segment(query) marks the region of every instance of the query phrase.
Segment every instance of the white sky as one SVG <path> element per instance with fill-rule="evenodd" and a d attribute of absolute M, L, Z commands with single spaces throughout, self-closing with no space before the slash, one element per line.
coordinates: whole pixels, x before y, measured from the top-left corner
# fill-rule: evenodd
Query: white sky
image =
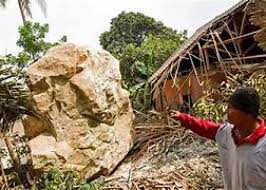
<path fill-rule="evenodd" d="M 50 31 L 48 36 L 48 40 L 54 41 L 58 39 L 63 35 L 68 35 L 68 41 L 91 47 L 98 49 L 100 48 L 99 41 L 99 35 L 109 28 L 111 19 L 117 16 L 122 11 L 132 11 L 141 12 L 156 19 L 177 30 L 182 30 L 187 29 L 190 36 L 199 27 L 227 9 L 239 0 L 46 0 L 47 4 L 48 14 L 47 18 L 44 18 L 37 4 L 32 0 L 32 9 L 34 21 L 45 23 L 48 23 L 50 27 Z M 0 55 L 17 51 L 16 42 L 18 35 L 18 27 L 22 22 L 18 6 L 16 0 L 9 0 L 6 10 L 0 9 L 0 23 L 1 27 L 0 32 Z"/>

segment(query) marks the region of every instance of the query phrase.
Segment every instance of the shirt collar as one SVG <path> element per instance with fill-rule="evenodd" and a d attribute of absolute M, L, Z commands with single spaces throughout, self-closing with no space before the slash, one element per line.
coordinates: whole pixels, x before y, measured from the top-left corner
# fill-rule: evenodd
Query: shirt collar
<path fill-rule="evenodd" d="M 232 130 L 232 136 L 236 145 L 239 146 L 243 144 L 256 144 L 259 140 L 261 138 L 265 135 L 266 131 L 266 129 L 265 125 L 264 120 L 260 119 L 258 121 L 259 126 L 254 130 L 254 132 L 245 138 L 243 139 L 241 139 L 240 135 L 234 127 Z"/>

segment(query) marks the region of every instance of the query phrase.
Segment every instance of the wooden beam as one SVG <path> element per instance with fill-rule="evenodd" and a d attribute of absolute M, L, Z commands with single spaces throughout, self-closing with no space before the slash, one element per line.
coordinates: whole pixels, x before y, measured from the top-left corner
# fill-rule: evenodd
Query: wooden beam
<path fill-rule="evenodd" d="M 154 89 L 159 87 L 159 83 L 160 85 L 161 83 L 165 78 L 166 72 L 167 74 L 168 69 L 165 69 L 160 76 L 159 75 L 156 81 L 153 85 L 153 87 L 151 91 L 152 93 L 154 90 Z"/>
<path fill-rule="evenodd" d="M 198 42 L 197 41 L 199 51 L 199 55 L 203 61 L 203 65 L 204 71 L 207 77 L 207 81 L 208 79 L 208 75 L 206 63 L 206 59 L 204 58 L 204 54 L 200 43 Z"/>
<path fill-rule="evenodd" d="M 205 61 L 204 60 L 195 55 L 191 53 L 190 54 L 191 56 L 195 58 L 201 62 Z"/>
<path fill-rule="evenodd" d="M 225 27 L 225 24 L 224 24 L 218 28 L 214 29 L 218 32 L 221 33 L 225 30 L 226 25 Z M 231 22 L 231 18 L 229 21 L 223 21 L 228 24 L 229 23 Z"/>
<path fill-rule="evenodd" d="M 194 62 L 191 56 L 191 53 L 189 52 L 187 52 L 189 56 L 193 70 L 195 74 L 196 78 L 197 81 L 200 86 L 204 85 L 202 84 L 204 83 L 201 83 L 199 78 L 198 75 Z"/>
<path fill-rule="evenodd" d="M 203 49 L 205 59 L 207 67 L 207 70 L 211 69 L 210 68 L 210 63 L 209 59 L 208 50 L 207 49 Z"/>
<path fill-rule="evenodd" d="M 243 33 L 246 20 L 247 14 L 248 11 L 245 9 L 244 8 L 244 13 L 241 24 L 239 34 L 240 37 Z"/>
<path fill-rule="evenodd" d="M 172 73 L 173 69 L 173 65 L 175 62 L 173 64 L 173 61 L 170 65 L 170 75 L 172 79 L 173 81 L 174 79 Z"/>
<path fill-rule="evenodd" d="M 232 40 L 235 51 L 237 53 L 237 57 L 241 57 L 240 56 L 239 54 L 241 53 L 239 42 L 238 44 L 234 39 L 233 35 L 231 34 L 230 29 L 227 24 L 226 26 L 226 30 L 227 28 L 228 33 L 230 36 Z M 240 64 L 242 64 L 242 62 L 240 59 Z"/>
<path fill-rule="evenodd" d="M 242 74 L 242 71 L 238 64 L 236 62 L 233 58 L 229 51 L 228 50 L 226 46 L 223 42 L 221 38 L 218 33 L 214 33 L 216 34 L 216 36 L 222 45 L 225 50 L 228 54 L 230 58 L 231 58 L 233 62 L 239 70 Z"/>
<path fill-rule="evenodd" d="M 244 60 L 253 59 L 262 58 L 266 58 L 266 54 L 261 54 L 263 55 L 250 56 L 242 57 L 238 58 L 240 57 L 234 57 L 233 59 L 236 60 Z M 225 62 L 223 63 L 227 63 L 232 61 L 232 59 L 228 59 L 227 58 L 222 60 Z M 220 63 L 218 62 L 214 62 L 214 64 Z M 260 64 L 265 64 L 263 62 Z M 239 66 L 242 67 L 242 66 L 243 65 Z"/>
<path fill-rule="evenodd" d="M 230 39 L 224 40 L 223 43 L 226 44 L 234 42 L 234 41 L 239 39 L 243 39 L 256 34 L 260 32 L 262 30 L 260 29 L 258 30 L 253 32 L 247 33 L 247 34 L 236 37 L 234 37 Z M 204 46 L 206 45 L 203 46 L 204 49 L 212 47 L 215 47 L 215 45 L 213 44 L 209 45 Z M 221 46 L 222 45 L 221 43 L 217 43 L 217 46 Z"/>
<path fill-rule="evenodd" d="M 226 27 L 226 26 L 230 25 L 230 22 L 234 27 L 235 23 L 234 25 L 234 19 L 231 15 L 229 18 L 231 18 L 226 20 L 228 21 L 220 21 L 224 23 L 223 27 L 224 25 L 224 30 Z M 231 32 L 235 35 L 233 36 L 238 36 L 237 32 L 233 31 Z"/>
<path fill-rule="evenodd" d="M 250 64 L 244 64 L 241 66 L 247 70 L 252 71 L 250 70 L 254 71 L 253 70 L 265 69 L 266 68 L 266 64 L 258 63 L 254 63 Z M 233 64 L 231 67 L 230 65 L 231 68 L 236 69 Z"/>
<path fill-rule="evenodd" d="M 177 66 L 174 77 L 173 82 L 172 88 L 174 86 L 176 86 L 178 89 L 179 87 L 180 86 L 176 85 L 176 80 L 179 70 L 181 64 L 181 60 L 183 59 L 179 58 L 177 62 Z"/>
<path fill-rule="evenodd" d="M 179 69 L 180 64 L 179 60 L 181 59 L 178 59 L 175 63 L 171 64 L 171 66 L 170 75 L 173 82 L 172 88 L 174 86 L 176 86 L 175 79 L 177 73 Z M 178 64 L 177 67 L 178 67 L 175 72 L 175 75 L 173 75 L 173 67 L 172 69 L 173 65 L 176 66 L 176 62 Z"/>
<path fill-rule="evenodd" d="M 194 57 L 196 59 L 200 62 L 200 73 L 202 74 L 203 73 L 202 68 L 202 64 L 204 61 L 204 59 L 202 59 L 199 57 L 191 53 L 190 52 L 190 56 Z"/>
<path fill-rule="evenodd" d="M 229 25 L 225 24 L 227 26 L 226 30 L 228 34 L 229 34 L 231 39 L 236 37 L 240 36 L 239 32 L 240 33 L 236 20 L 235 15 L 232 22 L 233 24 L 233 26 L 234 28 L 232 32 L 231 27 L 230 29 Z M 234 43 L 233 41 L 235 49 L 239 50 L 235 52 L 240 53 L 242 52 L 241 47 L 241 46 L 238 40 L 234 40 Z"/>
<path fill-rule="evenodd" d="M 248 2 L 243 10 L 244 13 L 243 16 L 241 24 L 240 31 L 239 35 L 242 35 L 244 31 L 244 27 L 247 20 L 248 10 L 248 8 L 250 4 L 250 2 Z"/>
<path fill-rule="evenodd" d="M 262 58 L 266 58 L 266 54 L 263 54 L 259 55 L 252 56 L 238 57 L 240 58 L 236 57 L 232 58 L 235 60 L 240 60 L 238 59 L 242 60 L 253 59 Z M 229 61 L 232 59 L 224 59 L 224 61 Z"/>
<path fill-rule="evenodd" d="M 226 53 L 227 55 L 228 52 L 223 49 L 219 48 L 218 47 L 219 52 Z M 237 54 L 228 50 L 229 51 L 231 55 L 237 56 Z M 210 49 L 214 49 L 216 47 L 210 47 L 212 48 L 208 48 Z"/>
<path fill-rule="evenodd" d="M 188 80 L 189 80 L 193 72 L 192 70 L 189 74 L 189 76 L 188 74 L 182 84 L 178 86 L 178 90 L 176 94 L 172 97 L 171 102 L 178 96 L 180 96 L 178 95 L 182 92 L 181 91 L 184 87 L 187 81 Z"/>
<path fill-rule="evenodd" d="M 235 20 L 234 18 L 233 21 L 234 32 L 236 35 L 234 36 L 239 36 L 239 32 L 236 21 Z"/>
<path fill-rule="evenodd" d="M 223 62 L 219 52 L 217 43 L 214 36 L 212 31 L 210 29 L 210 33 L 212 37 L 215 47 L 216 54 L 218 59 L 218 61 L 220 64 L 225 74 L 226 77 L 227 75 L 227 71 L 223 64 Z"/>

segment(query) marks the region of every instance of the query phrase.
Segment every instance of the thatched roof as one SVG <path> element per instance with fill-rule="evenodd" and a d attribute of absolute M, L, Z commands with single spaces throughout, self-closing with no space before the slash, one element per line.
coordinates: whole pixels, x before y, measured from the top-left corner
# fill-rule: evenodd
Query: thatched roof
<path fill-rule="evenodd" d="M 241 10 L 246 7 L 247 4 L 253 0 L 243 0 L 238 3 L 220 15 L 216 17 L 212 20 L 198 29 L 192 36 L 183 43 L 183 45 L 174 52 L 155 73 L 154 75 L 149 78 L 149 83 L 153 85 L 157 85 L 163 81 L 162 78 L 163 76 L 164 80 L 169 74 L 172 70 L 171 68 L 170 70 L 171 65 L 177 61 L 180 57 L 185 57 L 188 51 L 192 50 L 197 44 L 197 43 L 204 35 L 208 33 L 211 28 L 215 27 L 217 23 L 218 23 L 225 18 L 229 16 L 233 15 L 240 10 Z"/>

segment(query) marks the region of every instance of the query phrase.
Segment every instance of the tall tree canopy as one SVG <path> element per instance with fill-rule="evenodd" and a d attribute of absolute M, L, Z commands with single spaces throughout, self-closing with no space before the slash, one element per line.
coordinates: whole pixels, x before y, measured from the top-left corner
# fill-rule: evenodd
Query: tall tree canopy
<path fill-rule="evenodd" d="M 156 20 L 141 13 L 128 12 L 130 13 L 123 12 L 111 20 L 111 26 L 109 30 L 101 34 L 100 38 L 100 42 L 103 48 L 115 56 L 120 62 L 120 69 L 122 76 L 124 89 L 125 88 L 130 91 L 132 103 L 134 108 L 140 110 L 150 109 L 151 101 L 149 90 L 149 85 L 147 84 L 147 80 L 161 65 L 183 42 L 186 38 L 186 31 L 178 32 L 177 31 L 165 26 L 162 22 Z"/>
<path fill-rule="evenodd" d="M 141 13 L 128 12 L 122 12 L 116 17 L 111 20 L 111 25 L 110 30 L 105 32 L 101 34 L 100 39 L 100 43 L 103 48 L 108 51 L 114 55 L 120 54 L 128 44 L 132 44 L 138 48 L 147 36 L 151 35 L 156 35 L 156 36 L 160 35 L 172 37 L 178 37 L 178 33 L 174 30 L 170 28 L 165 26 L 163 23 Z"/>

